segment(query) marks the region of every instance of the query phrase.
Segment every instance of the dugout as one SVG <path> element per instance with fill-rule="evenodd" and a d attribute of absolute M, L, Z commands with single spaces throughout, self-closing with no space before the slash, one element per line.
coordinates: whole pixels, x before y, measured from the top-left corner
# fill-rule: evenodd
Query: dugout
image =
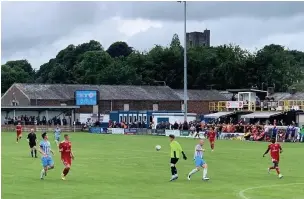
<path fill-rule="evenodd" d="M 75 111 L 81 107 L 79 106 L 2 106 L 1 109 L 1 124 L 5 123 L 6 118 L 13 118 L 18 117 L 22 115 L 33 116 L 38 117 L 36 116 L 42 117 L 46 116 L 46 121 L 54 117 L 59 117 L 63 115 L 68 116 L 69 116 L 69 119 L 68 124 L 72 125 L 74 120 L 76 120 L 75 115 Z"/>

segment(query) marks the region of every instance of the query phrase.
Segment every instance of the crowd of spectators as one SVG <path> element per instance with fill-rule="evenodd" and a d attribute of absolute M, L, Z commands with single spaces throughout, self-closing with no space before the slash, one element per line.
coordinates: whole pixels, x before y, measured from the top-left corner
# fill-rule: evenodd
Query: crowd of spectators
<path fill-rule="evenodd" d="M 294 123 L 290 125 L 286 128 L 279 128 L 276 126 L 282 126 L 284 125 L 282 121 L 274 121 L 273 125 L 266 122 L 263 124 L 255 123 L 257 124 L 244 124 L 240 122 L 236 124 L 230 123 L 206 123 L 198 121 L 193 121 L 191 122 L 177 123 L 171 124 L 168 122 L 161 122 L 156 125 L 155 129 L 181 130 L 189 130 L 193 135 L 195 131 L 196 132 L 207 132 L 210 128 L 214 128 L 217 134 L 218 139 L 225 138 L 230 138 L 235 136 L 232 134 L 240 134 L 244 135 L 244 140 L 257 141 L 269 141 L 272 137 L 276 137 L 279 141 L 286 142 L 304 142 L 304 124 L 301 129 L 297 127 Z M 153 129 L 153 123 L 152 126 Z"/>
<path fill-rule="evenodd" d="M 108 127 L 111 128 L 126 128 L 124 129 L 129 128 L 147 128 L 147 127 L 146 123 L 140 121 L 134 122 L 133 122 L 129 124 L 125 122 L 121 122 L 111 121 L 110 119 Z"/>
<path fill-rule="evenodd" d="M 41 116 L 43 117 L 38 116 L 34 116 L 20 115 L 22 116 L 17 116 L 14 118 L 9 117 L 5 117 L 4 124 L 7 125 L 16 125 L 19 123 L 21 123 L 21 125 L 68 125 L 67 119 L 64 116 L 63 118 L 57 117 L 56 116 L 48 120 L 47 120 L 46 116 Z"/>

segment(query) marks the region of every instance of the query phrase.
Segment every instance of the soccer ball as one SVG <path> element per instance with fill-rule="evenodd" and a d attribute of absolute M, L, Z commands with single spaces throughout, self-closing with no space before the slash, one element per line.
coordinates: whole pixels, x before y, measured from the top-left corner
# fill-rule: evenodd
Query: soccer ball
<path fill-rule="evenodd" d="M 160 145 L 156 145 L 155 148 L 158 152 L 161 148 L 161 146 Z"/>

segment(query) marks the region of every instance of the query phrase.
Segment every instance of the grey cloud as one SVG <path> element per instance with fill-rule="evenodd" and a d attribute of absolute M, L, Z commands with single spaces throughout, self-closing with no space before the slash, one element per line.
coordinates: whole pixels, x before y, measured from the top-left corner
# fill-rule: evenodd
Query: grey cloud
<path fill-rule="evenodd" d="M 8 56 L 18 50 L 28 49 L 42 44 L 47 45 L 65 36 L 80 26 L 85 25 L 93 24 L 102 19 L 96 17 L 102 9 L 102 5 L 98 2 L 92 2 L 88 3 L 84 2 L 12 2 L 3 2 L 2 7 L 2 47 L 3 56 Z M 107 16 L 105 12 L 103 16 Z"/>
<path fill-rule="evenodd" d="M 261 18 L 266 19 L 274 17 L 279 17 L 281 18 L 293 16 L 304 12 L 304 2 L 289 2 L 284 2 L 187 2 L 187 14 L 189 20 L 198 21 L 222 18 L 229 17 L 250 17 Z M 119 11 L 121 15 L 126 16 L 124 17 L 134 18 L 138 17 L 150 19 L 159 20 L 180 21 L 183 20 L 183 7 L 180 3 L 176 2 L 120 2 L 121 9 Z M 112 7 L 115 7 L 117 3 L 112 3 Z"/>
<path fill-rule="evenodd" d="M 76 44 L 93 39 L 100 41 L 105 48 L 113 41 L 126 39 L 133 46 L 141 50 L 152 48 L 154 44 L 168 45 L 173 34 L 178 33 L 183 41 L 182 34 L 183 6 L 176 2 L 2 2 L 2 60 L 17 58 L 28 58 L 36 67 L 40 64 L 55 56 L 57 52 L 71 43 Z M 260 47 L 255 45 L 264 45 L 266 41 L 278 41 L 271 39 L 276 35 L 297 34 L 304 31 L 304 2 L 188 2 L 188 31 L 200 31 L 206 28 L 211 29 L 211 41 L 213 45 L 228 43 L 235 43 L 247 48 Z M 118 15 L 122 19 L 131 19 L 140 18 L 160 21 L 163 25 L 163 29 L 152 29 L 129 38 L 116 30 L 118 25 L 108 19 Z M 279 41 L 287 45 L 300 47 L 302 41 L 300 37 Z"/>

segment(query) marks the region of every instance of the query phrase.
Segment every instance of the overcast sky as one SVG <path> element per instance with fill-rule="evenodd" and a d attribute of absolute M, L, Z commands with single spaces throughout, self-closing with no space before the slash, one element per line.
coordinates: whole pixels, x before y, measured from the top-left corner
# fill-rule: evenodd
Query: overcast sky
<path fill-rule="evenodd" d="M 165 45 L 169 44 L 174 33 L 178 34 L 183 43 L 183 5 L 172 0 L 172 2 L 2 2 L 2 10 L 1 14 L 2 24 L 2 60 L 2 64 L 9 60 L 26 59 L 37 69 L 44 63 L 56 56 L 58 52 L 70 44 L 77 45 L 93 39 L 101 42 L 104 48 L 108 48 L 110 44 L 116 41 L 125 41 L 131 46 L 140 50 L 148 50 L 156 44 Z M 304 50 L 304 2 L 187 2 L 187 31 L 202 31 L 207 28 L 211 30 L 211 45 L 218 45 L 232 43 L 237 44 L 252 51 L 267 44 L 275 43 L 283 45 L 291 49 Z"/>

